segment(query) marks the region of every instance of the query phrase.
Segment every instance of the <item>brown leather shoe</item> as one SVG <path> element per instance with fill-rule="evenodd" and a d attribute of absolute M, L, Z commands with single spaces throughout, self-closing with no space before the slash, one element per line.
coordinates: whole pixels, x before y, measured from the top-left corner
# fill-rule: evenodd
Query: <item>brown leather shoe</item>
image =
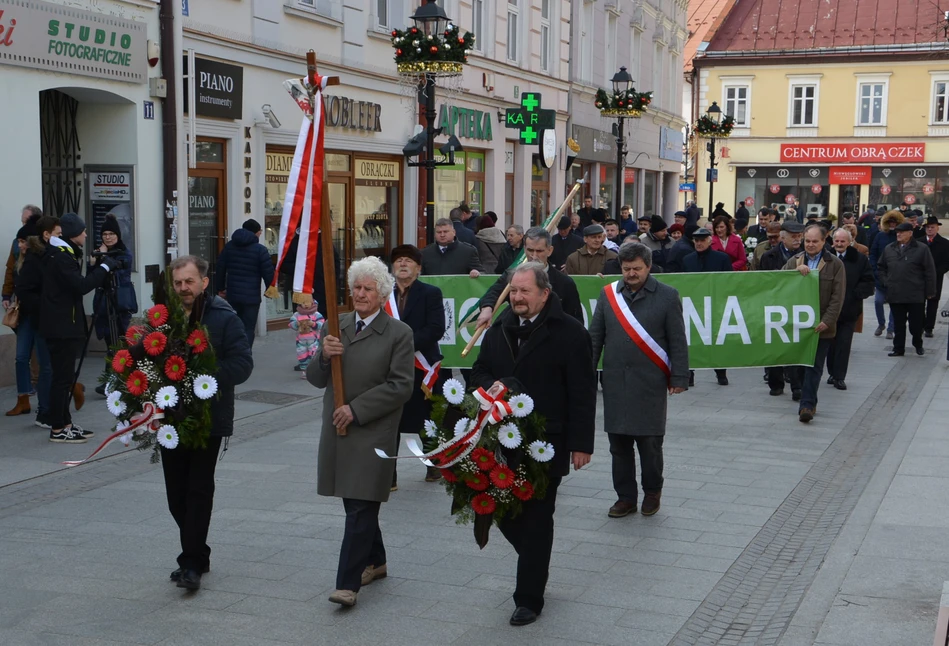
<path fill-rule="evenodd" d="M 76 383 L 73 388 L 73 399 L 75 410 L 79 411 L 83 407 L 85 400 L 85 394 L 84 396 L 85 389 L 84 385 L 80 383 Z"/>
<path fill-rule="evenodd" d="M 803 423 L 808 423 L 813 419 L 815 414 L 815 410 L 810 408 L 802 408 L 799 412 L 799 421 Z"/>
<path fill-rule="evenodd" d="M 371 583 L 375 580 L 387 577 L 387 564 L 383 564 L 379 566 L 374 566 L 370 565 L 366 567 L 361 576 L 361 585 L 365 586 Z"/>
<path fill-rule="evenodd" d="M 642 506 L 642 516 L 651 516 L 657 513 L 660 508 L 660 502 L 661 492 L 656 493 L 645 493 Z"/>
<path fill-rule="evenodd" d="M 441 473 L 439 469 L 435 467 L 427 467 L 426 473 L 425 482 L 435 482 L 439 481 L 442 477 Z"/>
<path fill-rule="evenodd" d="M 29 395 L 17 395 L 17 402 L 13 409 L 10 410 L 5 413 L 6 416 L 16 416 L 24 414 L 29 414 L 31 411 L 30 400 Z"/>
<path fill-rule="evenodd" d="M 329 597 L 329 601 L 343 606 L 350 607 L 355 606 L 357 599 L 357 593 L 350 590 L 335 590 Z"/>
<path fill-rule="evenodd" d="M 608 516 L 611 518 L 621 518 L 637 511 L 637 506 L 636 502 L 623 500 L 619 500 L 608 510 Z"/>

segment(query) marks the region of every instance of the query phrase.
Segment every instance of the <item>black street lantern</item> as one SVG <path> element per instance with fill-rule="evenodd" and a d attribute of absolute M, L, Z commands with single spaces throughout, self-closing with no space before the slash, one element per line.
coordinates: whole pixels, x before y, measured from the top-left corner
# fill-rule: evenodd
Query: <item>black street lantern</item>
<path fill-rule="evenodd" d="M 711 105 L 707 110 L 707 114 L 710 119 L 716 124 L 720 123 L 722 116 L 722 112 L 720 108 L 714 100 Z"/>
<path fill-rule="evenodd" d="M 614 94 L 624 93 L 630 91 L 633 85 L 633 78 L 628 72 L 626 66 L 621 66 L 620 70 L 611 78 Z"/>
<path fill-rule="evenodd" d="M 717 179 L 716 172 L 716 139 L 713 133 L 706 145 L 706 148 L 710 155 L 710 162 L 707 171 L 707 181 L 709 185 L 708 217 L 710 220 L 713 209 L 713 204 L 714 184 Z M 706 113 L 708 118 L 717 125 L 721 122 L 722 116 L 722 109 L 713 101 Z"/>
<path fill-rule="evenodd" d="M 440 35 L 446 30 L 449 23 L 449 19 L 443 8 L 437 4 L 436 0 L 428 0 L 426 4 L 421 5 L 411 19 L 415 23 L 415 27 L 419 29 L 425 36 L 431 36 Z"/>

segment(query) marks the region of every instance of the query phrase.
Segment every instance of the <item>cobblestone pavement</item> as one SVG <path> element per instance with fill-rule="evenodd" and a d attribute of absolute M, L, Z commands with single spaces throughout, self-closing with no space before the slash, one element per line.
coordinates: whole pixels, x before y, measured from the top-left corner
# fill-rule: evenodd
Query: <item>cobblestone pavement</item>
<path fill-rule="evenodd" d="M 83 456 L 92 446 L 54 446 L 23 418 L 0 418 L 4 446 L 0 469 L 0 644 L 160 644 L 164 645 L 373 644 L 739 644 L 914 644 L 931 642 L 942 581 L 949 578 L 949 538 L 945 538 L 949 441 L 943 435 L 949 385 L 944 358 L 946 327 L 940 323 L 938 349 L 921 358 L 887 359 L 885 340 L 858 334 L 846 393 L 822 384 L 817 418 L 809 425 L 799 424 L 791 397 L 769 397 L 759 370 L 730 371 L 731 386 L 719 387 L 710 371 L 697 372 L 697 387 L 672 399 L 666 447 L 666 478 L 661 511 L 654 517 L 606 518 L 614 498 L 606 436 L 599 434 L 592 466 L 565 479 L 559 495 L 547 609 L 537 624 L 519 629 L 509 627 L 515 555 L 496 530 L 483 552 L 476 547 L 469 527 L 458 527 L 448 515 L 448 500 L 440 485 L 424 483 L 421 463 L 400 464 L 400 486 L 380 516 L 389 556 L 389 576 L 364 589 L 354 610 L 343 610 L 325 601 L 333 587 L 343 519 L 340 501 L 315 496 L 315 466 L 321 397 L 293 371 L 292 339 L 282 332 L 255 343 L 256 374 L 243 388 L 234 440 L 218 467 L 218 485 L 211 531 L 212 569 L 198 594 L 185 594 L 166 581 L 177 553 L 177 531 L 165 507 L 161 470 L 136 451 L 125 451 L 68 471 L 58 461 Z M 109 416 L 93 394 L 77 421 L 104 425 Z"/>

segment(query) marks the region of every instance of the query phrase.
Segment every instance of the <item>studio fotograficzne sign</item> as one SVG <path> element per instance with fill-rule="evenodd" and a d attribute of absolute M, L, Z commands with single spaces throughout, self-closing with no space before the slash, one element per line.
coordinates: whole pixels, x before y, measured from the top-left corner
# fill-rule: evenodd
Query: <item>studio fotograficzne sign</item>
<path fill-rule="evenodd" d="M 0 64 L 19 66 L 115 80 L 132 83 L 144 83 L 147 79 L 146 44 L 147 37 L 145 24 L 95 12 L 48 3 L 41 0 L 0 0 Z"/>
<path fill-rule="evenodd" d="M 870 142 L 857 144 L 844 143 L 808 144 L 780 144 L 780 162 L 818 162 L 841 163 L 890 162 L 925 162 L 925 143 L 876 143 Z"/>
<path fill-rule="evenodd" d="M 196 114 L 200 116 L 238 120 L 242 118 L 242 109 L 243 71 L 242 67 L 195 57 L 194 85 L 196 93 L 195 100 Z M 189 83 L 184 83 L 184 98 L 185 114 L 188 110 L 189 100 Z M 189 75 L 187 57 L 183 57 L 183 74 Z"/>

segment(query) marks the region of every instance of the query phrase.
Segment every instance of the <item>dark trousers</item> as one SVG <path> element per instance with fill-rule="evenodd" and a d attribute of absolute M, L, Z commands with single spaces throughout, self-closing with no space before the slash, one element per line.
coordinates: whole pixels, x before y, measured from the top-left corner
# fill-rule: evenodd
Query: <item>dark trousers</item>
<path fill-rule="evenodd" d="M 937 274 L 937 284 L 936 297 L 933 299 L 927 299 L 925 307 L 925 322 L 924 326 L 925 330 L 932 332 L 934 329 L 941 300 L 941 295 L 943 284 L 944 274 Z"/>
<path fill-rule="evenodd" d="M 361 586 L 361 576 L 366 567 L 370 565 L 377 567 L 386 563 L 386 554 L 379 523 L 380 502 L 344 498 L 343 503 L 346 514 L 344 534 L 340 552 L 336 584 L 337 589 L 358 592 Z"/>
<path fill-rule="evenodd" d="M 802 392 L 799 409 L 809 408 L 814 409 L 818 402 L 817 393 L 823 373 L 824 366 L 831 343 L 831 339 L 820 339 L 818 342 L 814 365 L 805 367 L 797 367 L 797 369 L 803 373 L 802 384 L 801 388 Z"/>
<path fill-rule="evenodd" d="M 84 340 L 80 338 L 50 338 L 46 340 L 49 353 L 52 373 L 50 387 L 48 423 L 56 430 L 64 428 L 72 423 L 69 407 L 72 386 L 75 380 L 75 362 L 82 349 Z"/>
<path fill-rule="evenodd" d="M 638 498 L 635 451 L 638 447 L 641 467 L 641 482 L 644 493 L 660 493 L 663 485 L 663 456 L 662 452 L 663 436 L 636 436 L 608 433 L 612 463 L 613 486 L 620 500 L 636 503 Z"/>
<path fill-rule="evenodd" d="M 260 303 L 253 304 L 235 303 L 231 304 L 244 326 L 246 335 L 252 349 L 255 337 L 257 320 L 260 307 Z"/>
<path fill-rule="evenodd" d="M 801 390 L 803 376 L 799 366 L 778 366 L 766 368 L 769 388 L 774 389 L 783 389 L 786 381 L 789 382 L 792 391 Z"/>
<path fill-rule="evenodd" d="M 561 481 L 561 476 L 551 476 L 549 482 L 545 497 L 539 500 L 535 499 L 523 504 L 522 511 L 518 516 L 501 520 L 498 526 L 504 536 L 518 554 L 516 586 L 513 598 L 516 606 L 528 608 L 539 614 L 544 606 L 544 594 L 548 577 L 553 542 L 554 522 L 553 517 L 555 509 L 557 490 Z"/>
<path fill-rule="evenodd" d="M 916 348 L 923 348 L 922 334 L 925 315 L 925 303 L 891 303 L 890 307 L 894 320 L 894 334 L 893 351 L 900 352 L 905 352 L 907 321 L 912 339 L 912 345 Z"/>
<path fill-rule="evenodd" d="M 835 338 L 831 342 L 827 355 L 826 364 L 829 375 L 836 380 L 845 380 L 847 375 L 852 344 L 856 321 L 844 322 L 838 320 Z"/>
<path fill-rule="evenodd" d="M 180 568 L 195 570 L 200 573 L 209 569 L 210 547 L 206 544 L 212 512 L 215 487 L 214 476 L 221 441 L 221 437 L 210 437 L 205 449 L 187 449 L 180 445 L 174 449 L 161 449 L 161 460 L 169 509 L 179 528 L 182 552 L 176 559 Z"/>

